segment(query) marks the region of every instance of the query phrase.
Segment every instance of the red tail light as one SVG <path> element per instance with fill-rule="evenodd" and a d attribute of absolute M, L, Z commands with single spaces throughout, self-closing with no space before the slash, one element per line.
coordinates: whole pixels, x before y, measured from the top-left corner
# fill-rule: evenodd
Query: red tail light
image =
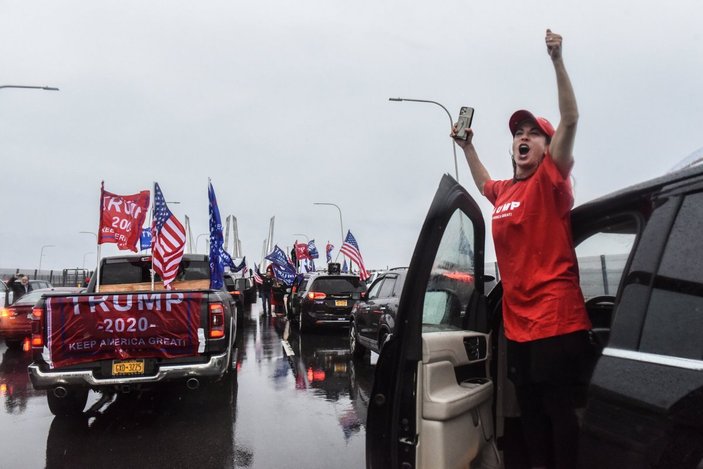
<path fill-rule="evenodd" d="M 0 317 L 3 318 L 9 317 L 10 313 L 9 314 L 9 309 L 5 308 L 1 308 L 3 309 L 0 309 Z"/>
<path fill-rule="evenodd" d="M 31 346 L 35 348 L 41 348 L 44 346 L 43 333 L 43 308 L 39 307 L 32 308 L 32 320 L 31 327 L 32 331 L 31 342 Z"/>
<path fill-rule="evenodd" d="M 220 338 L 224 337 L 225 333 L 224 316 L 224 306 L 220 303 L 214 303 L 209 305 L 209 338 Z"/>
<path fill-rule="evenodd" d="M 326 294 L 322 292 L 314 292 L 312 291 L 307 294 L 308 299 L 313 300 L 322 300 L 326 298 Z"/>

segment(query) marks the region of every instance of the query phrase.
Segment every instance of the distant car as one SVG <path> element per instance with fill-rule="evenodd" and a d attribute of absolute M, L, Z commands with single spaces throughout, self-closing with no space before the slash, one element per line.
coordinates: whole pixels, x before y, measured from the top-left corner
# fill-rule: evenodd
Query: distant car
<path fill-rule="evenodd" d="M 45 280 L 29 280 L 29 283 L 33 290 L 42 289 L 48 289 L 53 288 L 53 285 L 49 282 Z"/>
<path fill-rule="evenodd" d="M 18 299 L 15 303 L 7 307 L 0 309 L 0 337 L 4 338 L 8 349 L 20 349 L 25 338 L 31 337 L 31 319 L 32 309 L 44 294 L 59 293 L 80 293 L 84 288 L 70 287 L 58 287 L 52 288 L 36 289 Z"/>
<path fill-rule="evenodd" d="M 225 287 L 236 303 L 239 308 L 254 303 L 256 300 L 256 288 L 251 278 L 243 277 L 245 278 L 239 277 L 234 274 L 228 272 L 224 274 Z"/>
<path fill-rule="evenodd" d="M 301 332 L 310 330 L 315 327 L 331 326 L 348 327 L 350 314 L 353 306 L 357 300 L 361 299 L 361 294 L 366 290 L 365 283 L 361 281 L 357 275 L 349 274 L 315 274 L 311 273 L 298 292 L 299 303 L 295 308 L 297 315 L 293 317 L 298 323 L 298 327 Z"/>
<path fill-rule="evenodd" d="M 405 280 L 407 268 L 397 268 L 380 274 L 370 286 L 366 294 L 354 306 L 351 312 L 349 335 L 350 339 L 349 343 L 350 351 L 353 357 L 360 358 L 369 350 L 379 353 L 388 336 L 394 332 L 396 315 L 399 301 Z"/>

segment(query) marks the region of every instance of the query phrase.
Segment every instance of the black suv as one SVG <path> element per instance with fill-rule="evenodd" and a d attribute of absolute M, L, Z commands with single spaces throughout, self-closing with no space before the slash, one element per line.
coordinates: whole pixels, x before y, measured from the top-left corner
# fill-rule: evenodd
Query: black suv
<path fill-rule="evenodd" d="M 703 468 L 703 203 L 703 166 L 696 166 L 639 184 L 573 209 L 571 218 L 582 289 L 593 325 L 594 370 L 574 396 L 582 396 L 580 468 Z M 407 274 L 398 308 L 395 332 L 385 344 L 378 359 L 367 419 L 367 467 L 407 467 L 510 466 L 520 455 L 519 409 L 507 371 L 501 322 L 501 285 L 484 295 L 484 219 L 477 204 L 451 176 L 444 176 L 423 226 Z"/>
<path fill-rule="evenodd" d="M 356 301 L 361 298 L 361 293 L 365 291 L 365 283 L 361 281 L 357 275 L 347 274 L 319 274 L 311 273 L 305 275 L 296 293 L 293 317 L 297 322 L 301 332 L 320 326 L 349 326 L 350 313 Z"/>
<path fill-rule="evenodd" d="M 398 268 L 380 274 L 369 287 L 367 291 L 352 309 L 349 333 L 349 345 L 351 354 L 356 358 L 362 358 L 367 349 L 378 353 L 384 344 L 386 339 L 395 330 L 395 319 L 399 301 L 407 273 L 407 268 Z"/>

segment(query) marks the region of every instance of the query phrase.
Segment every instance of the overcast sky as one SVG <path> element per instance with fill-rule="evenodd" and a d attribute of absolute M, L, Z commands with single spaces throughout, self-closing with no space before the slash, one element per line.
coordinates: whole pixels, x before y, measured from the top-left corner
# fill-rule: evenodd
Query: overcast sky
<path fill-rule="evenodd" d="M 546 27 L 564 36 L 563 55 L 575 89 L 580 111 L 574 169 L 576 204 L 666 172 L 703 145 L 703 38 L 700 26 L 703 4 L 700 0 L 618 2 L 608 1 L 441 1 L 324 0 L 192 1 L 0 0 L 0 85 L 50 85 L 60 92 L 0 88 L 0 155 L 3 203 L 0 213 L 0 268 L 36 269 L 45 244 L 42 268 L 94 267 L 95 239 L 79 231 L 97 232 L 100 180 L 111 193 L 134 194 L 158 181 L 177 218 L 190 217 L 194 237 L 208 230 L 207 179 L 211 176 L 223 216 L 236 215 L 242 247 L 250 265 L 259 261 L 270 218 L 275 215 L 275 244 L 290 247 L 300 232 L 315 240 L 322 254 L 326 241 L 341 245 L 339 214 L 333 206 L 313 206 L 313 202 L 333 202 L 341 208 L 344 228 L 356 236 L 368 268 L 407 265 L 425 215 L 443 173 L 455 173 L 448 116 L 433 104 L 388 102 L 390 96 L 442 102 L 456 118 L 460 106 L 474 106 L 474 142 L 485 165 L 495 180 L 511 177 L 509 115 L 522 107 L 559 122 L 554 74 L 543 40 Z M 460 149 L 459 178 L 487 215 L 491 207 L 475 189 Z M 119 254 L 113 244 L 104 246 L 103 255 Z M 204 235 L 197 246 L 204 253 Z"/>

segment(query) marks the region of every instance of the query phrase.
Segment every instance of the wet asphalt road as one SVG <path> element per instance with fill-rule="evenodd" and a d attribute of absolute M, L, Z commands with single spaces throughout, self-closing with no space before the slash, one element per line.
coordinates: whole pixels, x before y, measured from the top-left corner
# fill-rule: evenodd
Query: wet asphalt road
<path fill-rule="evenodd" d="M 140 393 L 120 394 L 101 401 L 101 394 L 91 393 L 83 418 L 57 419 L 49 412 L 44 392 L 33 389 L 26 372 L 31 353 L 7 350 L 3 342 L 0 348 L 0 468 L 87 468 L 91 467 L 158 468 L 363 468 L 365 463 L 365 419 L 374 368 L 368 364 L 368 357 L 362 362 L 353 362 L 349 354 L 346 331 L 300 335 L 289 327 L 285 318 L 260 316 L 257 304 L 244 313 L 244 328 L 239 333 L 238 375 L 191 392 L 182 385 L 171 385 Z"/>

